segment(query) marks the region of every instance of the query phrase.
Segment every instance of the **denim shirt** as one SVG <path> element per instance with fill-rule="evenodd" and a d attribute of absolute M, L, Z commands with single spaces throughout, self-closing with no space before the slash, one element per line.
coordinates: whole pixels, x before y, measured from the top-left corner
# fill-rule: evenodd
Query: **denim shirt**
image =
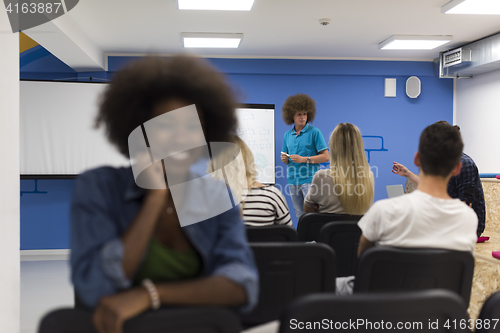
<path fill-rule="evenodd" d="M 139 212 L 145 192 L 135 184 L 131 168 L 120 168 L 102 167 L 81 174 L 76 183 L 71 208 L 71 278 L 78 296 L 89 307 L 94 308 L 102 297 L 112 295 L 131 287 L 131 279 L 127 279 L 122 268 L 122 262 L 124 251 L 121 238 Z M 258 296 L 258 274 L 254 261 L 252 252 L 248 245 L 244 225 L 241 219 L 239 208 L 237 206 L 219 215 L 184 227 L 184 232 L 201 257 L 203 265 L 200 277 L 215 276 L 223 276 L 245 288 L 248 303 L 239 310 L 244 313 L 249 311 L 256 305 Z M 205 193 L 208 202 L 217 199 L 222 190 L 228 191 L 224 183 L 217 182 L 220 186 L 210 186 L 210 193 Z M 200 209 L 196 203 L 187 202 L 195 211 Z"/>

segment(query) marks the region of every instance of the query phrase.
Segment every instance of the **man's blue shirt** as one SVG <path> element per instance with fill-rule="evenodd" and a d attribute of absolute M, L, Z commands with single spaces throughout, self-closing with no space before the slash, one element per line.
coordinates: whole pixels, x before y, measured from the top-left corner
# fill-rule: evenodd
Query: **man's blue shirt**
<path fill-rule="evenodd" d="M 305 157 L 316 156 L 322 151 L 326 150 L 328 147 L 320 130 L 307 123 L 297 136 L 295 131 L 295 127 L 285 133 L 283 143 L 282 151 L 290 155 L 297 155 Z M 320 168 L 320 164 L 294 163 L 289 157 L 289 163 L 287 167 L 287 176 L 288 184 L 293 185 L 298 185 L 307 183 L 311 183 L 314 175 Z"/>

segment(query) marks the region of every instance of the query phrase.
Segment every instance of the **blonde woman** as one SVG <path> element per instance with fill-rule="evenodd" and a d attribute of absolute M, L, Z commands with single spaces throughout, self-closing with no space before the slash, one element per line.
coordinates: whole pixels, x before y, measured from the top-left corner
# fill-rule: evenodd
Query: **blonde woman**
<path fill-rule="evenodd" d="M 315 212 L 359 215 L 363 215 L 373 203 L 374 195 L 374 179 L 365 155 L 364 147 L 361 134 L 359 130 L 355 125 L 348 123 L 341 123 L 334 130 L 330 138 L 329 144 L 329 148 L 331 156 L 330 163 L 330 170 L 326 169 L 321 170 L 316 173 L 313 178 L 311 187 L 304 201 L 304 209 L 306 213 Z"/>
<path fill-rule="evenodd" d="M 257 174 L 253 155 L 250 149 L 243 140 L 236 136 L 231 139 L 232 143 L 236 144 L 241 152 L 242 159 L 238 158 L 234 159 L 235 153 L 230 150 L 215 157 L 212 164 L 215 170 L 224 168 L 227 181 L 231 188 L 235 201 L 241 202 L 241 208 L 243 219 L 246 225 L 251 226 L 267 226 L 277 224 L 283 224 L 292 226 L 292 222 L 286 201 L 280 190 L 273 186 L 260 183 L 256 179 Z M 221 173 L 214 174 L 217 178 Z"/>

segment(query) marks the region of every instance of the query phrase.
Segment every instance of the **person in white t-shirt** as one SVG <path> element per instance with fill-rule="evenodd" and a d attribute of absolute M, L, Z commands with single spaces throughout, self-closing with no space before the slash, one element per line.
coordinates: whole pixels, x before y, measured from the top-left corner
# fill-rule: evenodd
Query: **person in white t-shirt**
<path fill-rule="evenodd" d="M 427 127 L 421 134 L 418 152 L 415 154 L 414 163 L 420 170 L 420 180 L 416 191 L 396 198 L 381 200 L 376 202 L 361 219 L 358 224 L 362 232 L 358 249 L 358 257 L 370 247 L 382 245 L 387 246 L 415 248 L 438 248 L 474 252 L 477 237 L 476 233 L 478 218 L 474 211 L 463 202 L 458 199 L 451 198 L 447 192 L 447 185 L 451 177 L 459 174 L 462 166 L 461 159 L 463 144 L 459 131 L 449 124 L 437 123 Z M 353 277 L 337 279 L 337 294 L 343 294 L 352 293 Z"/>

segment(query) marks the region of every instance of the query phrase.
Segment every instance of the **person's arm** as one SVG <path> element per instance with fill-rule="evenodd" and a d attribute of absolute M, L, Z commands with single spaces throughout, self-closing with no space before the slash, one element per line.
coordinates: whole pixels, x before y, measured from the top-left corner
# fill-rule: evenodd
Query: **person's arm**
<path fill-rule="evenodd" d="M 165 209 L 165 205 L 167 198 L 167 190 L 154 190 L 147 193 L 140 211 L 128 229 L 121 238 L 123 246 L 123 250 L 122 267 L 126 277 L 130 280 L 136 271 L 142 259 L 152 235 L 157 221 L 162 212 L 162 209 Z"/>
<path fill-rule="evenodd" d="M 460 173 L 456 177 L 454 181 L 456 188 L 456 197 L 455 193 L 451 193 L 453 197 L 459 198 L 460 200 L 464 202 L 471 207 L 473 206 L 475 200 L 476 190 L 476 182 L 480 181 L 479 178 L 477 169 L 470 160 L 466 159 L 462 159 L 462 167 Z"/>
<path fill-rule="evenodd" d="M 379 201 L 374 204 L 370 208 L 363 216 L 358 223 L 358 225 L 362 232 L 359 242 L 357 255 L 360 257 L 364 251 L 376 245 L 377 242 L 383 239 L 384 229 L 382 224 L 383 220 L 381 213 L 381 211 L 384 211 L 383 201 Z"/>
<path fill-rule="evenodd" d="M 400 163 L 394 162 L 393 163 L 392 173 L 405 177 L 412 183 L 417 186 L 418 186 L 419 182 L 419 176 L 410 171 L 410 170 Z"/>
<path fill-rule="evenodd" d="M 319 212 L 319 205 L 315 204 L 310 204 L 306 202 L 304 202 L 304 212 L 307 213 L 315 213 Z"/>
<path fill-rule="evenodd" d="M 287 133 L 285 133 L 283 141 L 282 148 L 281 152 L 282 152 L 280 156 L 282 162 L 286 164 L 289 164 L 289 156 L 288 156 L 282 153 L 290 154 L 289 153 L 286 140 L 287 140 Z"/>
<path fill-rule="evenodd" d="M 361 256 L 364 251 L 370 248 L 375 246 L 375 242 L 370 241 L 363 235 L 361 235 L 359 242 L 358 248 L 358 252 L 357 253 L 359 258 Z"/>
<path fill-rule="evenodd" d="M 165 283 L 155 285 L 159 298 L 161 305 L 207 305 L 230 306 L 238 306 L 246 303 L 246 293 L 244 288 L 232 281 L 222 276 L 211 276 L 209 277 L 181 282 Z M 130 289 L 120 293 L 102 298 L 93 315 L 93 321 L 99 333 L 122 333 L 123 325 L 125 321 L 149 309 L 152 303 L 150 294 L 143 286 Z"/>
<path fill-rule="evenodd" d="M 322 198 L 323 193 L 320 193 L 319 190 L 323 188 L 323 182 L 325 181 L 323 177 L 321 177 L 322 171 L 320 170 L 314 174 L 309 190 L 304 199 L 303 209 L 305 213 L 315 213 L 319 212 L 319 202 Z"/>
<path fill-rule="evenodd" d="M 283 153 L 282 152 L 280 157 L 283 163 L 288 164 L 289 164 L 289 157 L 285 154 Z"/>
<path fill-rule="evenodd" d="M 139 266 L 151 238 L 157 222 L 163 212 L 166 208 L 166 204 L 169 199 L 169 191 L 166 187 L 163 167 L 161 163 L 156 163 L 148 169 L 146 175 L 149 183 L 155 188 L 159 188 L 164 187 L 164 189 L 147 190 L 141 209 L 121 238 L 123 248 L 122 267 L 124 274 L 127 279 L 131 279 Z M 143 154 L 138 157 L 149 162 L 149 156 Z"/>
<path fill-rule="evenodd" d="M 247 301 L 247 296 L 245 290 L 242 286 L 227 278 L 222 276 L 212 276 L 204 278 L 181 282 L 159 284 L 157 287 L 161 303 L 165 305 L 208 305 L 231 306 L 239 306 L 244 305 Z"/>
<path fill-rule="evenodd" d="M 329 153 L 327 149 L 326 149 L 322 151 L 317 155 L 311 156 L 309 156 L 311 165 L 312 164 L 317 164 L 329 161 L 330 155 L 329 157 Z M 291 155 L 290 158 L 293 162 L 298 163 L 307 163 L 307 156 L 293 155 Z"/>
<path fill-rule="evenodd" d="M 123 235 L 120 230 L 123 230 L 122 221 L 116 219 L 116 213 L 124 207 L 121 196 L 111 189 L 116 188 L 116 182 L 123 181 L 118 178 L 119 173 L 109 168 L 102 168 L 82 174 L 76 182 L 71 208 L 71 259 L 72 281 L 75 287 L 75 291 L 84 304 L 93 309 L 104 295 L 114 294 L 131 286 L 131 277 L 139 265 L 165 200 L 166 190 L 151 191 L 145 198 L 143 206 Z"/>

